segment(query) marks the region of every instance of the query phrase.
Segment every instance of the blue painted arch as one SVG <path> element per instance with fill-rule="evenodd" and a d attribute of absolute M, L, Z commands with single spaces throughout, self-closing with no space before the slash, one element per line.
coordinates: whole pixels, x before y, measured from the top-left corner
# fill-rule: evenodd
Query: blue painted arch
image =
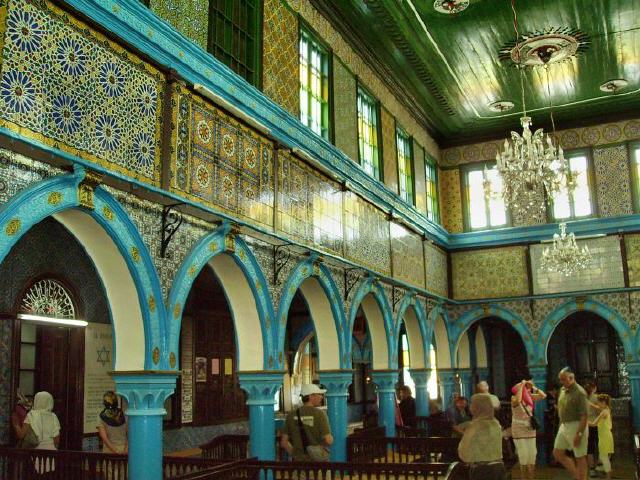
<path fill-rule="evenodd" d="M 457 349 L 463 335 L 472 324 L 484 318 L 491 317 L 496 317 L 506 322 L 517 331 L 521 338 L 526 349 L 528 362 L 530 364 L 535 361 L 537 352 L 537 347 L 530 329 L 519 315 L 499 305 L 491 304 L 469 310 L 462 315 L 454 322 L 449 322 L 449 337 L 452 360 L 452 365 L 457 365 L 456 357 Z"/>
<path fill-rule="evenodd" d="M 430 361 L 429 356 L 429 352 L 431 340 L 427 335 L 427 321 L 424 307 L 414 292 L 410 292 L 405 295 L 401 301 L 396 316 L 393 340 L 394 352 L 392 353 L 396 359 L 398 355 L 399 336 L 401 327 L 404 322 L 409 342 L 411 366 L 411 368 L 428 368 Z M 416 337 L 419 333 L 419 340 L 421 347 L 422 359 L 415 359 L 415 355 Z M 412 325 L 410 321 L 405 317 L 408 312 L 413 312 L 417 325 Z M 414 331 L 416 326 L 418 327 L 418 332 Z"/>
<path fill-rule="evenodd" d="M 179 369 L 177 358 L 179 346 L 183 310 L 193 283 L 205 265 L 211 265 L 224 291 L 234 321 L 238 356 L 238 371 L 274 370 L 276 361 L 273 349 L 274 313 L 266 279 L 252 251 L 240 237 L 230 233 L 230 224 L 224 223 L 221 227 L 203 237 L 191 250 L 176 273 L 169 296 L 168 303 L 170 320 L 168 345 L 176 360 L 172 361 L 170 367 L 174 369 Z M 240 336 L 245 341 L 239 342 Z"/>
<path fill-rule="evenodd" d="M 636 350 L 634 346 L 637 342 L 632 330 L 623 317 L 618 311 L 602 303 L 591 299 L 587 299 L 578 303 L 574 298 L 555 308 L 545 319 L 540 329 L 538 340 L 538 346 L 536 364 L 547 364 L 547 352 L 550 339 L 557 326 L 570 315 L 579 311 L 588 311 L 597 314 L 609 323 L 614 329 L 618 335 L 623 345 L 627 361 L 635 361 L 638 357 Z"/>
<path fill-rule="evenodd" d="M 362 305 L 367 320 L 367 324 L 372 346 L 372 361 L 374 369 L 396 369 L 398 365 L 397 356 L 393 354 L 397 346 L 394 346 L 394 326 L 392 310 L 385 293 L 384 289 L 375 278 L 369 276 L 361 281 L 352 300 L 348 320 L 349 339 L 354 325 L 358 309 Z M 381 361 L 380 356 L 375 354 L 385 349 L 386 348 L 386 361 Z M 348 349 L 348 358 L 351 359 L 351 352 L 352 344 L 349 340 Z M 384 341 L 380 338 L 383 334 L 385 337 Z"/>
<path fill-rule="evenodd" d="M 351 363 L 349 347 L 350 343 L 350 337 L 344 327 L 346 324 L 342 296 L 328 269 L 315 254 L 297 264 L 285 283 L 277 312 L 278 325 L 276 349 L 277 353 L 276 368 L 284 369 L 284 350 L 289 309 L 296 292 L 300 290 L 308 306 L 316 335 L 320 370 L 328 370 L 350 368 Z"/>
<path fill-rule="evenodd" d="M 122 206 L 105 188 L 95 187 L 93 194 L 94 208 L 85 208 L 79 203 L 79 186 L 85 177 L 85 169 L 78 167 L 73 174 L 56 176 L 34 183 L 13 197 L 0 208 L 0 262 L 4 260 L 11 249 L 31 227 L 48 217 L 53 216 L 76 236 L 95 264 L 106 291 L 112 314 L 112 323 L 116 350 L 112 356 L 114 368 L 128 370 L 166 370 L 168 363 L 165 329 L 166 314 L 158 275 L 148 250 L 137 229 Z M 132 317 L 135 312 L 119 313 L 123 302 L 139 305 L 141 332 L 137 329 Z M 113 256 L 98 262 L 96 257 L 112 250 Z M 134 291 L 123 292 L 122 284 L 130 281 Z M 119 272 L 130 278 L 114 278 L 114 269 L 121 267 Z M 117 353 L 118 347 L 127 354 Z M 101 228 L 95 229 L 97 223 Z"/>

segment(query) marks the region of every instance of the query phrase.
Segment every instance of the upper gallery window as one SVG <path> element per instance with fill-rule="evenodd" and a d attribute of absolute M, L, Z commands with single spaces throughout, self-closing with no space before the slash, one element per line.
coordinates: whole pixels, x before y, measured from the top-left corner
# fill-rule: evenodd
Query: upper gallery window
<path fill-rule="evenodd" d="M 475 230 L 508 226 L 508 217 L 506 207 L 502 195 L 502 179 L 494 164 L 481 163 L 471 166 L 464 169 L 465 227 L 469 230 Z M 485 185 L 490 185 L 491 194 L 487 197 Z"/>
<path fill-rule="evenodd" d="M 632 175 L 634 186 L 635 210 L 636 212 L 640 212 L 640 142 L 635 142 L 630 144 L 629 149 L 629 156 L 631 160 L 632 170 Z"/>
<path fill-rule="evenodd" d="M 379 180 L 382 180 L 382 174 L 380 158 L 379 138 L 378 125 L 379 127 L 378 103 L 376 99 L 360 86 L 358 86 L 357 97 L 358 128 L 359 157 L 362 168 L 370 175 Z"/>
<path fill-rule="evenodd" d="M 399 191 L 400 197 L 412 205 L 414 205 L 414 191 L 413 164 L 411 142 L 411 138 L 401 127 L 396 126 L 396 139 L 397 153 L 398 169 Z"/>
<path fill-rule="evenodd" d="M 551 202 L 552 206 L 551 212 L 553 220 L 563 220 L 588 217 L 594 215 L 593 200 L 593 196 L 591 192 L 591 187 L 590 160 L 586 150 L 580 150 L 565 154 L 566 159 L 571 175 L 571 179 L 575 183 L 575 187 L 572 192 L 568 192 L 566 185 L 556 194 L 553 197 Z"/>
<path fill-rule="evenodd" d="M 209 0 L 209 9 L 208 51 L 251 84 L 258 85 L 260 77 L 260 64 L 261 47 L 260 43 L 262 19 L 261 21 L 262 5 L 260 0 Z"/>
<path fill-rule="evenodd" d="M 313 131 L 329 141 L 330 135 L 329 83 L 329 52 L 312 33 L 305 28 L 301 28 L 300 35 L 299 53 L 300 59 L 300 120 Z"/>
<path fill-rule="evenodd" d="M 436 223 L 440 222 L 438 194 L 438 179 L 437 166 L 434 160 L 425 153 L 425 180 L 426 192 L 427 216 L 430 220 Z"/>

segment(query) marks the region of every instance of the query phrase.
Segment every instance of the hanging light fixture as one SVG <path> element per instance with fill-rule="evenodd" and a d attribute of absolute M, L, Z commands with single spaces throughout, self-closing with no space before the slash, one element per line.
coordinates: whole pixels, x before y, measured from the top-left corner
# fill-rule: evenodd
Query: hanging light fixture
<path fill-rule="evenodd" d="M 523 115 L 520 120 L 523 129 L 522 134 L 512 131 L 511 138 L 504 141 L 503 150 L 496 155 L 496 167 L 503 180 L 502 195 L 506 206 L 533 214 L 545 212 L 545 193 L 551 199 L 561 188 L 574 189 L 561 146 L 555 146 L 551 136 L 544 134 L 543 129 L 531 130 L 532 120 L 527 114 L 524 87 L 524 70 L 527 65 L 542 65 L 547 71 L 547 86 L 549 90 L 548 65 L 553 58 L 564 58 L 560 48 L 551 41 L 538 40 L 534 43 L 531 38 L 519 43 L 520 38 L 514 0 L 511 0 L 516 38 L 516 46 L 510 51 L 520 75 L 521 98 Z M 485 194 L 492 196 L 490 181 L 485 173 Z M 554 135 L 555 138 L 555 127 L 551 105 L 550 109 Z M 526 60 L 522 60 L 525 52 L 527 56 Z M 543 39 L 551 38 L 553 36 L 547 35 Z"/>
<path fill-rule="evenodd" d="M 587 246 L 580 248 L 578 247 L 574 233 L 566 233 L 566 223 L 559 223 L 560 234 L 555 233 L 553 237 L 553 248 L 544 248 L 541 259 L 541 268 L 546 271 L 559 273 L 567 277 L 572 275 L 581 270 L 585 269 L 590 265 L 592 257 Z"/>

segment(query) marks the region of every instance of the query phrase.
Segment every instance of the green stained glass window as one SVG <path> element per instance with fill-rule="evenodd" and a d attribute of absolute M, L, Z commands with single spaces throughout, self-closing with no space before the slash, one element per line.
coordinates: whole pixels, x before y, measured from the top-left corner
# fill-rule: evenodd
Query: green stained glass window
<path fill-rule="evenodd" d="M 258 86 L 261 48 L 260 42 L 261 36 L 261 19 L 262 9 L 260 0 L 209 0 L 209 28 L 208 51 L 250 83 Z"/>
<path fill-rule="evenodd" d="M 509 222 L 507 211 L 502 195 L 502 179 L 495 167 L 495 163 L 482 163 L 463 168 L 464 196 L 465 224 L 466 230 L 480 230 L 507 226 Z M 490 196 L 486 194 L 486 186 L 490 186 Z"/>
<path fill-rule="evenodd" d="M 302 28 L 300 34 L 299 54 L 300 58 L 300 120 L 313 131 L 329 141 L 329 119 L 330 115 L 329 108 L 329 51 L 306 29 Z"/>
<path fill-rule="evenodd" d="M 594 215 L 593 198 L 591 191 L 592 181 L 591 183 L 590 160 L 587 151 L 582 150 L 569 153 L 565 155 L 568 167 L 571 173 L 571 179 L 575 183 L 575 187 L 572 192 L 568 192 L 566 185 L 552 198 L 552 212 L 553 220 L 563 220 L 588 217 Z"/>
<path fill-rule="evenodd" d="M 410 204 L 414 205 L 414 190 L 413 165 L 411 143 L 411 139 L 401 127 L 396 127 L 396 140 L 398 165 L 399 191 L 400 197 Z"/>
<path fill-rule="evenodd" d="M 429 157 L 425 154 L 425 180 L 427 207 L 427 217 L 432 221 L 436 223 L 440 222 L 438 194 L 438 181 L 437 166 L 434 160 Z"/>
<path fill-rule="evenodd" d="M 357 96 L 358 128 L 359 156 L 361 165 L 368 174 L 381 181 L 382 179 L 380 164 L 379 131 L 378 130 L 379 126 L 378 103 L 375 98 L 359 86 Z"/>

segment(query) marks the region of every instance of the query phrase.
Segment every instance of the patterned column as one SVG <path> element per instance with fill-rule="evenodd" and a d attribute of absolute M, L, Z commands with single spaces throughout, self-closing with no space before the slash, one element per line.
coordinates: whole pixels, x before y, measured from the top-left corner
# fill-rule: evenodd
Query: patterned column
<path fill-rule="evenodd" d="M 633 415 L 633 423 L 634 431 L 636 432 L 640 431 L 640 362 L 629 362 L 627 365 L 627 369 L 629 376 L 631 395 L 631 404 Z"/>
<path fill-rule="evenodd" d="M 473 380 L 473 371 L 469 368 L 462 369 L 458 369 L 458 374 L 460 378 L 461 388 L 461 395 L 469 398 L 473 395 L 474 391 Z"/>
<path fill-rule="evenodd" d="M 330 460 L 336 462 L 342 462 L 346 461 L 346 442 L 348 418 L 348 410 L 347 406 L 348 392 L 348 388 L 353 379 L 353 370 L 338 370 L 334 371 L 320 372 L 320 380 L 327 390 L 326 394 L 328 415 L 334 442 L 331 448 L 330 455 Z"/>
<path fill-rule="evenodd" d="M 141 371 L 137 372 L 116 372 L 112 373 L 116 386 L 116 391 L 128 401 L 128 408 L 126 412 L 128 420 L 128 471 L 130 480 L 143 480 L 163 477 L 163 417 L 167 413 L 164 407 L 165 400 L 175 391 L 177 375 L 175 371 Z"/>
<path fill-rule="evenodd" d="M 263 460 L 271 461 L 275 460 L 275 414 L 274 409 L 276 392 L 280 389 L 282 385 L 284 372 L 271 372 L 247 373 L 239 372 L 240 387 L 247 393 L 247 404 L 249 408 L 250 438 L 250 456 Z"/>
<path fill-rule="evenodd" d="M 452 399 L 454 392 L 458 392 L 458 378 L 454 369 L 438 369 L 438 375 L 439 379 L 442 389 L 442 407 L 443 411 L 447 410 L 451 404 Z"/>
<path fill-rule="evenodd" d="M 415 385 L 416 393 L 415 391 L 416 411 L 416 415 L 425 417 L 429 415 L 429 396 L 427 387 L 429 378 L 431 373 L 430 369 L 424 368 L 426 369 L 411 369 L 410 373 Z"/>
<path fill-rule="evenodd" d="M 545 430 L 545 412 L 547 408 L 547 400 L 542 400 L 535 403 L 535 407 L 534 414 L 539 426 L 537 443 L 538 451 L 537 459 L 538 463 L 543 464 L 547 463 L 546 453 L 545 436 L 543 435 Z M 544 390 L 546 390 L 548 365 L 538 365 L 532 366 L 528 366 L 531 378 L 534 384 Z"/>
<path fill-rule="evenodd" d="M 374 371 L 372 374 L 373 381 L 377 386 L 379 413 L 378 412 L 379 424 L 385 427 L 387 437 L 395 437 L 396 432 L 395 428 L 396 406 L 396 392 L 395 387 L 398 380 L 398 371 L 394 370 L 383 370 L 381 371 Z"/>

